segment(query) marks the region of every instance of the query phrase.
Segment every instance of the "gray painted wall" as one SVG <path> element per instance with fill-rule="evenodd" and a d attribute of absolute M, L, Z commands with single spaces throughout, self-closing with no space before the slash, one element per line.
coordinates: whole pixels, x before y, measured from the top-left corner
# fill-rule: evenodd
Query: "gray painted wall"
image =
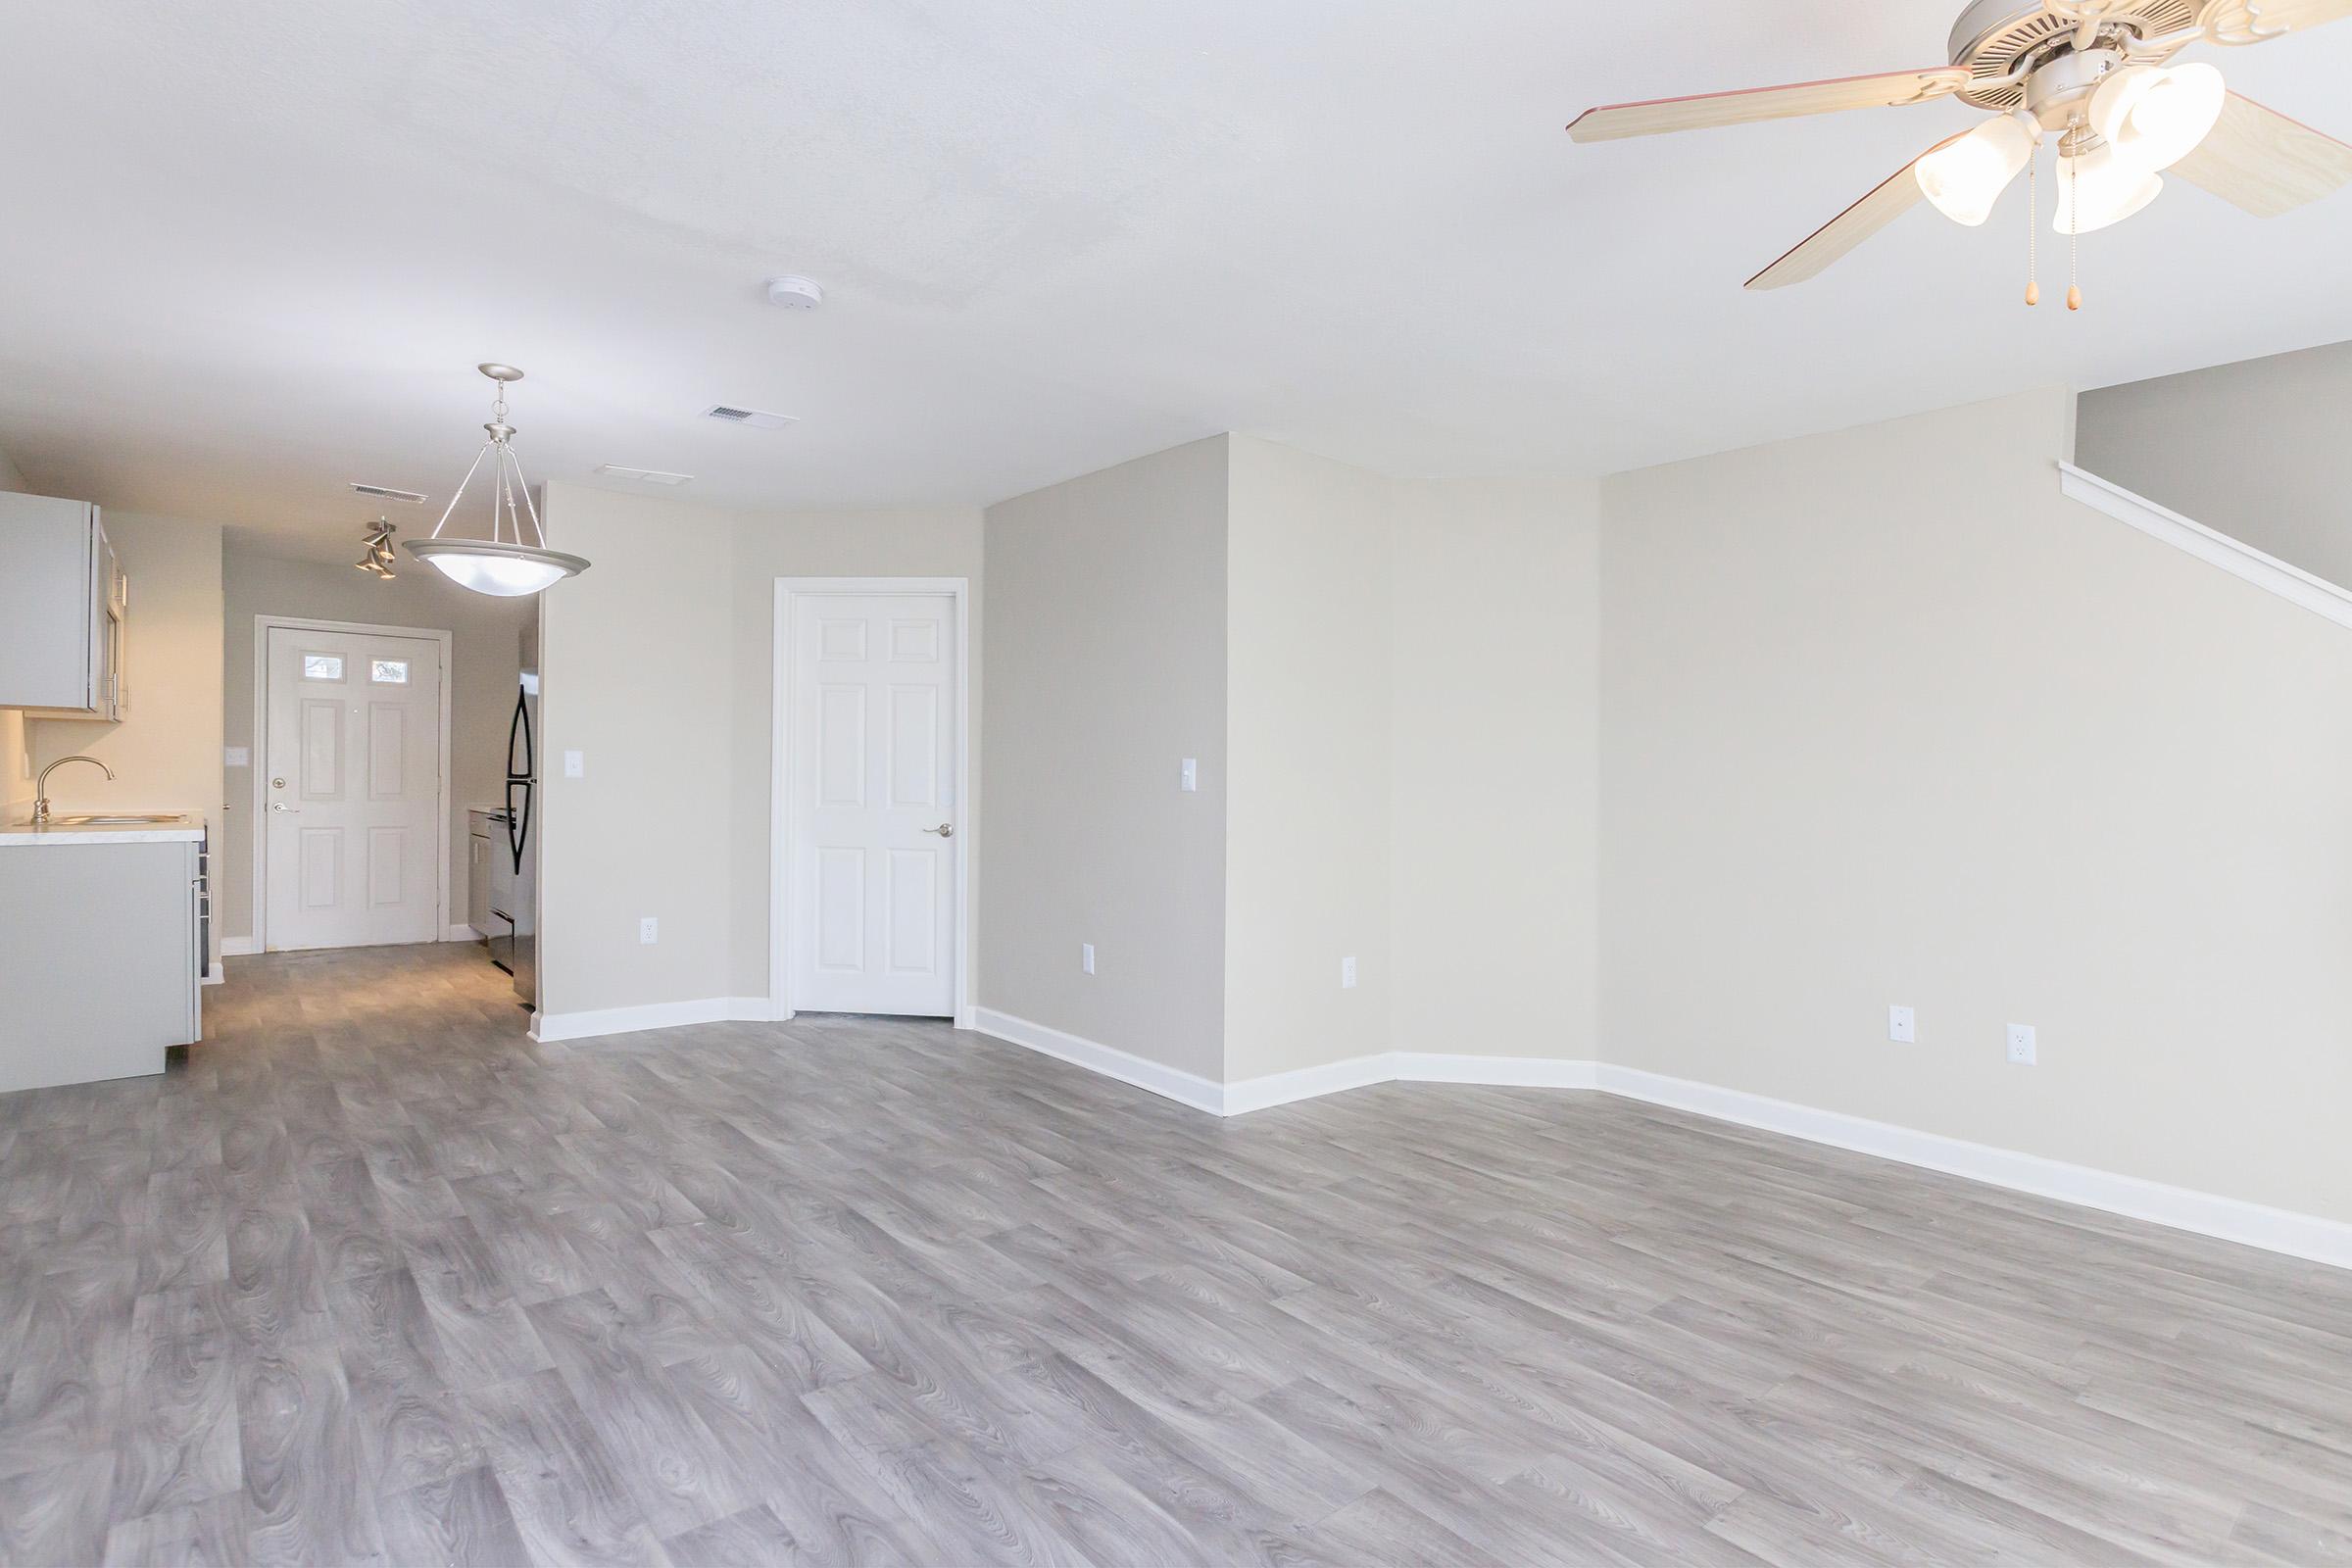
<path fill-rule="evenodd" d="M 1603 487 L 1602 829 L 1603 1038 L 1609 1061 L 2307 1213 L 2352 1220 L 2340 1108 L 2352 1100 L 2352 633 L 2060 495 L 2054 466 L 2064 448 L 2067 395 L 2053 390 L 1617 476 Z M 2002 1031 L 2010 1020 L 2038 1027 L 2039 1066 L 2007 1063 Z M 1917 1008 L 1918 1043 L 1887 1042 L 1886 1007 Z"/>
<path fill-rule="evenodd" d="M 2077 464 L 2173 510 L 2338 585 L 2352 587 L 2352 341 L 2085 392 L 2079 399 Z"/>
<path fill-rule="evenodd" d="M 1218 435 L 994 505 L 986 513 L 990 693 L 980 739 L 985 844 L 978 1004 L 1214 1080 L 1223 1078 L 1226 783 L 1226 591 L 1228 438 Z M 1178 790 L 1180 761 L 1199 760 L 1199 791 Z M 1080 972 L 1080 943 L 1097 946 L 1097 974 Z"/>

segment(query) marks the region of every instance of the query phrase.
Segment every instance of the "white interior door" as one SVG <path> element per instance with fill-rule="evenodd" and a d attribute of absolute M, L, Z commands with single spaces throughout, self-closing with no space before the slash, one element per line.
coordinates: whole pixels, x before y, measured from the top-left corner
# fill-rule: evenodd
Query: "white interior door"
<path fill-rule="evenodd" d="M 791 599 L 792 683 L 788 743 L 791 914 L 787 935 L 795 1009 L 936 1016 L 955 1014 L 957 891 L 954 835 L 960 830 L 956 790 L 958 771 L 956 623 L 952 594 L 910 593 L 874 595 L 796 595 Z"/>
<path fill-rule="evenodd" d="M 441 689 L 440 646 L 433 639 L 270 626 L 267 643 L 267 731 L 264 749 L 265 883 L 262 926 L 267 951 L 428 942 L 440 936 L 438 878 L 440 845 L 448 830 L 440 797 Z"/>

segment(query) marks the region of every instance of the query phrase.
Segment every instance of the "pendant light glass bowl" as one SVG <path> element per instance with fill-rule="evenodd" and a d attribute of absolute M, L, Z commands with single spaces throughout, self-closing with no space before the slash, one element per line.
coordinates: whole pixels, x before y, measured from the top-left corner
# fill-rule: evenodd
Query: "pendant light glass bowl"
<path fill-rule="evenodd" d="M 523 372 L 509 366 L 486 362 L 476 368 L 498 386 L 492 420 L 483 426 L 489 436 L 428 539 L 404 541 L 402 548 L 464 588 L 498 598 L 532 595 L 590 566 L 585 558 L 547 549 L 542 526 L 512 445 L 514 428 L 506 422 L 505 386 L 523 377 Z M 491 461 L 491 536 L 485 539 L 444 535 L 443 530 L 485 460 Z"/>
<path fill-rule="evenodd" d="M 536 547 L 461 538 L 406 540 L 401 547 L 463 587 L 498 598 L 535 594 L 563 578 L 585 570 L 590 564 L 585 558 Z"/>

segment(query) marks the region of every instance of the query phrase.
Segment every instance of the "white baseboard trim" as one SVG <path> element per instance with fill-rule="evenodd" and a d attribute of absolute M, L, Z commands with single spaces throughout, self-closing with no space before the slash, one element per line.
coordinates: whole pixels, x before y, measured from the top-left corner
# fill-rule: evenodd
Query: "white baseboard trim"
<path fill-rule="evenodd" d="M 1239 1115 L 1348 1090 L 1399 1081 L 1597 1091 L 2338 1267 L 2352 1268 L 2352 1224 L 2290 1211 L 1613 1063 L 1572 1058 L 1530 1058 L 1390 1052 L 1222 1085 L 1033 1021 L 980 1007 L 978 1031 L 1221 1116 Z"/>
<path fill-rule="evenodd" d="M 476 942 L 484 940 L 481 934 L 468 924 L 449 924 L 443 931 L 441 940 L 445 942 Z"/>
<path fill-rule="evenodd" d="M 1396 1081 L 1398 1077 L 1396 1053 L 1382 1053 L 1228 1083 L 1222 1086 L 1219 1114 L 1238 1115 L 1322 1096 Z"/>
<path fill-rule="evenodd" d="M 974 1030 L 1118 1080 L 1213 1114 L 1225 1115 L 1225 1085 L 1056 1029 L 986 1007 L 974 1008 Z"/>
<path fill-rule="evenodd" d="M 772 1009 L 769 998 L 707 998 L 703 999 L 556 1014 L 543 1011 L 534 1013 L 530 1033 L 532 1040 L 547 1043 L 725 1021 L 769 1021 Z"/>
<path fill-rule="evenodd" d="M 222 962 L 216 958 L 209 966 L 200 983 L 205 986 L 219 985 L 224 983 L 225 976 Z"/>
<path fill-rule="evenodd" d="M 2179 1229 L 2340 1267 L 2352 1268 L 2352 1224 L 2179 1187 L 1611 1063 L 1597 1063 L 1599 1089 L 1611 1094 Z"/>
<path fill-rule="evenodd" d="M 219 945 L 221 957 L 258 955 L 261 951 L 259 940 L 255 936 L 247 935 L 238 937 L 224 937 Z"/>
<path fill-rule="evenodd" d="M 1591 1060 L 1406 1053 L 1396 1053 L 1394 1058 L 1398 1080 L 1508 1087 L 1535 1087 L 1587 1090 L 1597 1088 L 1598 1063 Z"/>

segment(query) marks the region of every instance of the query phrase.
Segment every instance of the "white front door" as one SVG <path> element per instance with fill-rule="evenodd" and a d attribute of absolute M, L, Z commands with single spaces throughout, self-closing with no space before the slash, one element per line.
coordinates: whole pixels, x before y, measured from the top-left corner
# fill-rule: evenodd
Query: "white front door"
<path fill-rule="evenodd" d="M 267 631 L 267 730 L 264 747 L 264 946 L 267 951 L 428 942 L 440 937 L 438 872 L 447 820 L 440 799 L 441 689 L 440 645 L 431 639 L 272 626 Z"/>
<path fill-rule="evenodd" d="M 957 894 L 955 834 L 962 830 L 956 795 L 958 760 L 956 601 L 946 593 L 866 595 L 796 594 L 792 597 L 788 823 L 791 840 L 788 937 L 793 1007 L 800 1009 L 949 1017 L 955 1013 Z"/>

